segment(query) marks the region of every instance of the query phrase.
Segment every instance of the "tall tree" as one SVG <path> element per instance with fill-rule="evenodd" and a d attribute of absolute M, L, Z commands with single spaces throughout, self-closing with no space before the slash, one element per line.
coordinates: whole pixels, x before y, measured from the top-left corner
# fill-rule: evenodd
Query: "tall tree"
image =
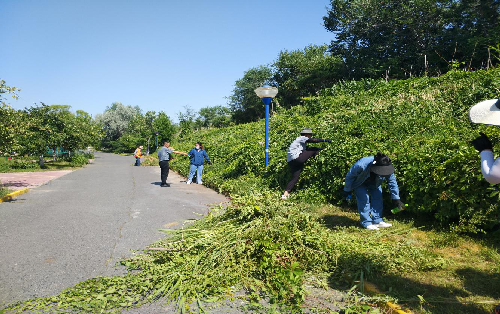
<path fill-rule="evenodd" d="M 257 97 L 254 91 L 257 87 L 267 83 L 272 83 L 273 75 L 272 71 L 269 67 L 263 66 L 252 68 L 245 72 L 243 77 L 235 82 L 235 87 L 233 90 L 232 94 L 229 98 L 229 106 L 232 112 L 232 117 L 235 123 L 243 123 L 260 120 L 265 115 L 263 102 Z"/>
<path fill-rule="evenodd" d="M 344 77 L 344 70 L 342 62 L 340 58 L 329 53 L 327 45 L 319 46 L 310 45 L 302 50 L 289 51 L 285 50 L 280 53 L 278 59 L 273 63 L 274 73 L 274 79 L 278 85 L 279 89 L 278 97 L 281 105 L 287 108 L 297 105 L 302 97 L 314 95 L 318 92 L 326 87 L 330 87 Z"/>
<path fill-rule="evenodd" d="M 96 120 L 102 127 L 104 133 L 103 142 L 103 147 L 107 148 L 111 147 L 112 142 L 118 140 L 127 130 L 129 126 L 130 121 L 140 112 L 140 108 L 136 107 L 128 106 L 124 106 L 122 103 L 116 102 L 104 110 L 106 111 L 101 115 L 96 115 Z"/>
<path fill-rule="evenodd" d="M 477 67 L 486 62 L 487 46 L 497 44 L 500 38 L 499 26 L 500 2 L 496 0 L 446 0 L 442 1 L 430 0 L 331 0 L 331 6 L 324 18 L 324 24 L 327 30 L 334 32 L 336 37 L 331 44 L 332 54 L 342 57 L 348 70 L 348 77 L 354 78 L 371 77 L 379 77 L 385 74 L 395 77 L 427 73 L 438 74 L 448 71 L 451 60 L 467 61 L 469 67 Z"/>
<path fill-rule="evenodd" d="M 10 95 L 13 99 L 17 99 L 20 89 L 6 85 L 4 80 L 0 80 L 0 153 L 10 153 L 19 148 L 19 144 L 16 140 L 16 135 L 19 134 L 20 130 L 23 126 L 20 120 L 20 115 L 8 105 L 8 99 L 7 95 Z"/>
<path fill-rule="evenodd" d="M 225 106 L 214 106 L 212 107 L 207 107 L 201 108 L 198 112 L 198 117 L 196 121 L 197 126 L 206 128 L 215 127 L 221 127 L 228 126 L 231 121 L 231 112 L 229 108 Z"/>

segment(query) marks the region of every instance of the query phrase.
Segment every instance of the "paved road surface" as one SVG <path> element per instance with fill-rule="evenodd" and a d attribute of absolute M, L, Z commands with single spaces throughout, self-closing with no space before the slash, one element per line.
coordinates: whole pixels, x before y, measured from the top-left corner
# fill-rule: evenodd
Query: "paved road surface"
<path fill-rule="evenodd" d="M 29 298 L 56 294 L 68 287 L 92 277 L 120 274 L 124 272 L 123 268 L 114 268 L 115 262 L 134 253 L 130 250 L 139 250 L 162 237 L 157 230 L 189 218 L 195 218 L 209 210 L 207 204 L 225 202 L 225 198 L 211 190 L 195 184 L 187 186 L 184 179 L 172 172 L 169 177 L 171 188 L 160 188 L 159 183 L 159 167 L 133 167 L 134 158 L 97 152 L 95 163 L 38 187 L 10 202 L 0 203 L 0 305 Z M 159 307 L 154 306 L 132 311 L 136 313 L 159 312 Z"/>

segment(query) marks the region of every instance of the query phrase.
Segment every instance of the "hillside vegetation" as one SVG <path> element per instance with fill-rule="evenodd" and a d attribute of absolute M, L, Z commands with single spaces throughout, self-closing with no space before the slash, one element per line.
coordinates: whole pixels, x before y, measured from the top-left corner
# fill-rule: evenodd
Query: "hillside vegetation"
<path fill-rule="evenodd" d="M 467 116 L 469 108 L 478 101 L 498 97 L 500 90 L 500 69 L 486 71 L 468 72 L 455 71 L 436 78 L 424 77 L 398 81 L 366 80 L 345 82 L 324 90 L 319 96 L 306 98 L 301 105 L 288 110 L 278 110 L 270 119 L 270 164 L 266 172 L 264 168 L 264 121 L 217 129 L 202 130 L 183 137 L 172 144 L 176 149 L 188 151 L 196 141 L 202 141 L 215 164 L 207 166 L 203 182 L 231 195 L 258 195 L 265 194 L 278 199 L 289 177 L 286 159 L 286 149 L 303 127 L 313 127 L 317 137 L 332 139 L 333 143 L 321 145 L 327 148 L 305 168 L 292 200 L 320 203 L 325 202 L 340 203 L 344 177 L 350 166 L 360 157 L 373 155 L 378 151 L 388 154 L 397 168 L 396 173 L 403 200 L 410 205 L 407 211 L 415 216 L 430 218 L 457 231 L 474 232 L 490 229 L 499 222 L 499 190 L 482 179 L 478 154 L 469 143 L 481 131 L 485 131 L 495 144 L 500 138 L 500 128 L 471 125 Z M 185 175 L 189 172 L 184 159 L 179 158 L 172 162 L 172 167 Z"/>

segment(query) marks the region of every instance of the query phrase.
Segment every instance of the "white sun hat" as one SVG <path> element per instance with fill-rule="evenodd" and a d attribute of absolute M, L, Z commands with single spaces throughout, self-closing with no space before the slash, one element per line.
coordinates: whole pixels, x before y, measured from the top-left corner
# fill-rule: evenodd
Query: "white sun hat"
<path fill-rule="evenodd" d="M 486 100 L 478 103 L 472 107 L 469 112 L 469 118 L 472 123 L 477 124 L 484 124 L 491 125 L 500 126 L 500 99 L 489 99 L 491 100 Z"/>

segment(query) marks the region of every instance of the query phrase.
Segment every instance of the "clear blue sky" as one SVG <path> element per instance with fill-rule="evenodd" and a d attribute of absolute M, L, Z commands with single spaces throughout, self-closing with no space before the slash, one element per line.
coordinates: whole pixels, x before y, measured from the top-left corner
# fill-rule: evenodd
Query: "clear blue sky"
<path fill-rule="evenodd" d="M 202 107 L 226 104 L 235 82 L 249 68 L 274 62 L 281 50 L 301 49 L 308 45 L 329 43 L 335 37 L 322 26 L 322 18 L 327 12 L 328 0 L 290 0 L 286 1 L 190 0 L 136 1 L 126 0 L 0 0 L 0 28 L 2 32 L 0 55 L 0 78 L 6 81 L 7 85 L 22 88 L 19 100 L 9 101 L 12 107 L 19 109 L 38 103 L 70 105 L 74 111 L 81 109 L 94 115 L 102 112 L 114 101 L 127 105 L 140 106 L 142 110 L 164 111 L 174 120 L 186 104 L 197 110 Z"/>

